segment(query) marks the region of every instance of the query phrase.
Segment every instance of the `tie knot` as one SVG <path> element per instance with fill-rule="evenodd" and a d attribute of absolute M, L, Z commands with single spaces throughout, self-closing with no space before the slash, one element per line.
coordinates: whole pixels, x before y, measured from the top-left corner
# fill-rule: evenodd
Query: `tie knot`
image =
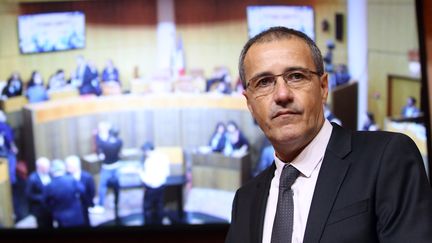
<path fill-rule="evenodd" d="M 282 171 L 280 179 L 280 185 L 278 186 L 285 188 L 290 189 L 292 184 L 293 184 L 299 175 L 300 173 L 296 168 L 291 165 L 285 165 Z"/>

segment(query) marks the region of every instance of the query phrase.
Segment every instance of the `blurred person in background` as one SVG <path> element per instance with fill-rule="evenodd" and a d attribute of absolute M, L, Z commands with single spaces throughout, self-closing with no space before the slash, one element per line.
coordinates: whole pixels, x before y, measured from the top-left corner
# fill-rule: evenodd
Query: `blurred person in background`
<path fill-rule="evenodd" d="M 114 65 L 112 60 L 110 59 L 106 61 L 106 65 L 103 70 L 102 75 L 102 82 L 117 82 L 119 85 L 120 83 L 119 72 L 117 68 Z"/>
<path fill-rule="evenodd" d="M 119 166 L 121 151 L 123 144 L 122 140 L 118 137 L 119 133 L 118 129 L 111 127 L 109 130 L 108 137 L 104 137 L 105 134 L 98 140 L 97 145 L 97 149 L 99 158 L 102 162 L 100 174 L 100 178 L 98 190 L 99 198 L 98 205 L 93 208 L 90 212 L 97 213 L 102 213 L 106 210 L 104 208 L 105 200 L 105 196 L 109 185 L 113 188 L 116 194 L 118 191 L 118 177 L 117 173 Z"/>
<path fill-rule="evenodd" d="M 67 81 L 65 77 L 65 73 L 63 69 L 59 69 L 53 74 L 49 80 L 48 85 L 48 89 L 51 90 L 58 90 L 63 88 L 67 85 Z"/>
<path fill-rule="evenodd" d="M 45 203 L 44 197 L 46 188 L 51 182 L 50 171 L 50 162 L 46 157 L 41 157 L 36 160 L 36 171 L 32 172 L 29 176 L 27 182 L 26 191 L 26 195 L 28 199 L 29 203 L 29 209 L 30 213 L 36 218 L 38 228 L 52 228 L 53 224 L 51 215 Z"/>
<path fill-rule="evenodd" d="M 420 111 L 416 106 L 417 100 L 413 97 L 411 96 L 407 98 L 406 105 L 402 108 L 401 115 L 404 118 L 418 117 L 420 115 Z"/>
<path fill-rule="evenodd" d="M 215 130 L 210 139 L 209 146 L 210 146 L 212 151 L 215 152 L 223 152 L 227 140 L 226 133 L 226 128 L 224 123 L 222 122 L 218 122 L 216 125 Z"/>
<path fill-rule="evenodd" d="M 239 157 L 240 157 L 246 154 L 249 148 L 249 142 L 242 132 L 239 129 L 237 124 L 233 121 L 229 121 L 227 124 L 227 142 L 225 148 L 223 152 L 226 156 Z"/>
<path fill-rule="evenodd" d="M 47 89 L 45 88 L 41 74 L 37 71 L 33 71 L 30 81 L 29 81 L 27 86 L 26 95 L 29 101 L 29 103 L 35 103 L 44 101 L 48 100 L 48 96 Z"/>
<path fill-rule="evenodd" d="M 2 93 L 2 98 L 8 98 L 12 97 L 21 96 L 23 93 L 23 82 L 18 72 L 13 72 L 12 74 L 7 81 L 7 83 L 5 87 L 3 88 Z"/>
<path fill-rule="evenodd" d="M 67 156 L 65 160 L 66 166 L 66 170 L 76 181 L 80 183 L 84 190 L 81 199 L 82 209 L 86 227 L 87 226 L 90 226 L 89 209 L 95 206 L 93 201 L 95 194 L 95 185 L 93 177 L 88 171 L 82 170 L 81 166 L 81 162 L 79 157 L 75 155 Z"/>
<path fill-rule="evenodd" d="M 374 114 L 371 112 L 366 112 L 364 116 L 364 121 L 362 129 L 364 131 L 375 131 L 379 130 L 377 124 L 375 122 Z"/>
<path fill-rule="evenodd" d="M 147 141 L 141 148 L 143 152 L 143 156 L 142 160 L 143 164 L 143 170 L 140 175 L 144 184 L 145 192 L 144 190 L 143 208 L 145 224 L 162 224 L 164 213 L 164 196 L 165 184 L 170 172 L 170 163 L 168 158 L 165 154 L 155 151 L 153 143 Z"/>
<path fill-rule="evenodd" d="M 57 159 L 52 161 L 51 170 L 50 170 L 52 178 L 51 182 L 46 187 L 44 195 L 44 201 L 50 211 L 54 221 L 59 228 L 66 227 L 70 227 L 85 226 L 85 222 L 81 201 L 84 191 L 83 185 L 74 179 L 72 175 L 66 173 L 66 168 L 63 161 Z"/>

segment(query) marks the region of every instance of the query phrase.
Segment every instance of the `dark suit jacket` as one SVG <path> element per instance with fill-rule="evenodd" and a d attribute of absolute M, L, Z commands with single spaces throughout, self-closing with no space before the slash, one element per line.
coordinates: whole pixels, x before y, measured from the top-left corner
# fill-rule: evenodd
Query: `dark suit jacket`
<path fill-rule="evenodd" d="M 48 211 L 44 203 L 44 192 L 46 187 L 42 184 L 42 182 L 37 173 L 38 172 L 32 172 L 28 178 L 26 188 L 26 196 L 29 202 L 29 209 L 30 213 L 36 216 L 36 217 L 48 215 Z"/>
<path fill-rule="evenodd" d="M 83 186 L 84 190 L 84 192 L 82 196 L 82 203 L 85 209 L 86 210 L 88 209 L 86 208 L 92 207 L 94 206 L 93 199 L 95 195 L 95 185 L 93 177 L 89 172 L 85 171 L 81 171 L 81 176 L 80 181 Z"/>
<path fill-rule="evenodd" d="M 427 179 L 420 154 L 415 144 L 406 135 L 384 132 L 351 132 L 333 124 L 333 131 L 325 153 L 312 200 L 303 243 L 326 242 L 340 243 L 344 242 L 357 243 L 389 242 L 393 243 L 414 242 L 418 243 L 432 242 L 432 191 Z M 273 165 L 237 191 L 233 204 L 232 221 L 226 242 L 262 242 L 262 237 L 264 216 L 270 184 L 276 167 Z"/>
<path fill-rule="evenodd" d="M 85 223 L 81 202 L 81 198 L 84 192 L 83 186 L 78 182 L 70 175 L 62 175 L 64 176 L 54 177 L 49 185 L 47 185 L 45 193 L 45 201 L 51 212 L 54 220 L 58 221 L 59 227 L 83 226 Z"/>

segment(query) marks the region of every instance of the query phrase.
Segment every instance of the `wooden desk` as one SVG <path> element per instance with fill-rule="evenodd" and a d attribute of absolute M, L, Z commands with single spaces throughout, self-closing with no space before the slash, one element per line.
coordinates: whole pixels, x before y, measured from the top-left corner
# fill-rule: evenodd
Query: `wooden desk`
<path fill-rule="evenodd" d="M 250 153 L 240 158 L 228 157 L 219 153 L 207 153 L 209 154 L 194 153 L 192 156 L 192 187 L 199 187 L 217 189 L 231 191 L 235 191 L 248 180 L 250 179 L 251 169 L 251 162 Z"/>
<path fill-rule="evenodd" d="M 258 138 L 261 134 L 258 127 L 254 124 L 243 96 L 235 96 L 200 94 L 138 95 L 129 94 L 124 95 L 93 97 L 81 97 L 26 105 L 23 111 L 25 140 L 23 150 L 26 161 L 31 162 L 42 155 L 51 159 L 56 158 L 64 158 L 69 155 L 74 154 L 81 156 L 92 153 L 92 132 L 100 121 L 109 121 L 118 128 L 125 147 L 139 148 L 146 141 L 152 141 L 158 147 L 176 147 L 187 148 L 196 147 L 207 144 L 217 122 L 232 120 L 236 122 L 251 142 Z M 33 170 L 34 165 L 30 164 L 28 169 Z"/>
<path fill-rule="evenodd" d="M 170 171 L 172 175 L 181 175 L 185 173 L 184 168 L 184 158 L 183 151 L 181 147 L 159 147 L 154 149 L 166 155 L 167 155 L 170 162 Z M 81 158 L 82 162 L 82 168 L 94 175 L 98 174 L 100 172 L 102 163 L 99 159 L 96 153 L 85 155 Z M 126 148 L 122 149 L 121 156 L 122 161 L 141 161 L 142 152 L 140 149 L 134 148 Z"/>
<path fill-rule="evenodd" d="M 14 223 L 13 218 L 13 210 L 12 201 L 11 188 L 9 178 L 8 161 L 2 158 L 0 160 L 0 224 L 4 227 L 13 227 Z"/>
<path fill-rule="evenodd" d="M 22 109 L 28 102 L 27 98 L 24 96 L 18 96 L 16 97 L 12 97 L 5 100 L 0 100 L 0 109 L 4 111 L 5 113 L 9 113 L 21 111 Z"/>
<path fill-rule="evenodd" d="M 115 220 L 118 225 L 120 222 L 118 211 L 120 194 L 122 190 L 142 188 L 144 191 L 144 184 L 141 179 L 139 174 L 139 170 L 141 163 L 138 161 L 131 161 L 127 162 L 123 162 L 121 166 L 118 171 L 118 179 L 117 184 L 112 184 L 108 186 L 113 189 L 114 195 L 114 206 Z M 184 217 L 183 202 L 183 188 L 187 181 L 184 175 L 171 175 L 167 179 L 165 186 L 165 202 L 167 202 L 168 194 L 174 194 L 173 197 L 177 205 L 177 210 L 179 219 L 178 220 L 182 221 Z M 134 170 L 130 170 L 130 168 L 134 168 L 138 168 Z M 142 199 L 136 199 L 139 200 L 144 200 Z"/>

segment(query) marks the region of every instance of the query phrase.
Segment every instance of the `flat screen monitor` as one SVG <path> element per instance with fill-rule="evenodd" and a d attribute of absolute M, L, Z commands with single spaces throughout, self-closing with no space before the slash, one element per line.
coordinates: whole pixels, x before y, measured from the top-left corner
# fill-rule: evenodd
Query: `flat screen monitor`
<path fill-rule="evenodd" d="M 20 52 L 23 54 L 39 53 L 80 49 L 85 47 L 85 16 L 83 12 L 75 11 L 70 12 L 43 13 L 23 15 L 18 16 L 18 35 Z"/>
<path fill-rule="evenodd" d="M 299 30 L 308 35 L 311 39 L 315 40 L 314 21 L 314 12 L 312 6 L 247 6 L 247 13 L 248 33 L 250 38 L 267 29 L 274 26 L 283 26 Z"/>

